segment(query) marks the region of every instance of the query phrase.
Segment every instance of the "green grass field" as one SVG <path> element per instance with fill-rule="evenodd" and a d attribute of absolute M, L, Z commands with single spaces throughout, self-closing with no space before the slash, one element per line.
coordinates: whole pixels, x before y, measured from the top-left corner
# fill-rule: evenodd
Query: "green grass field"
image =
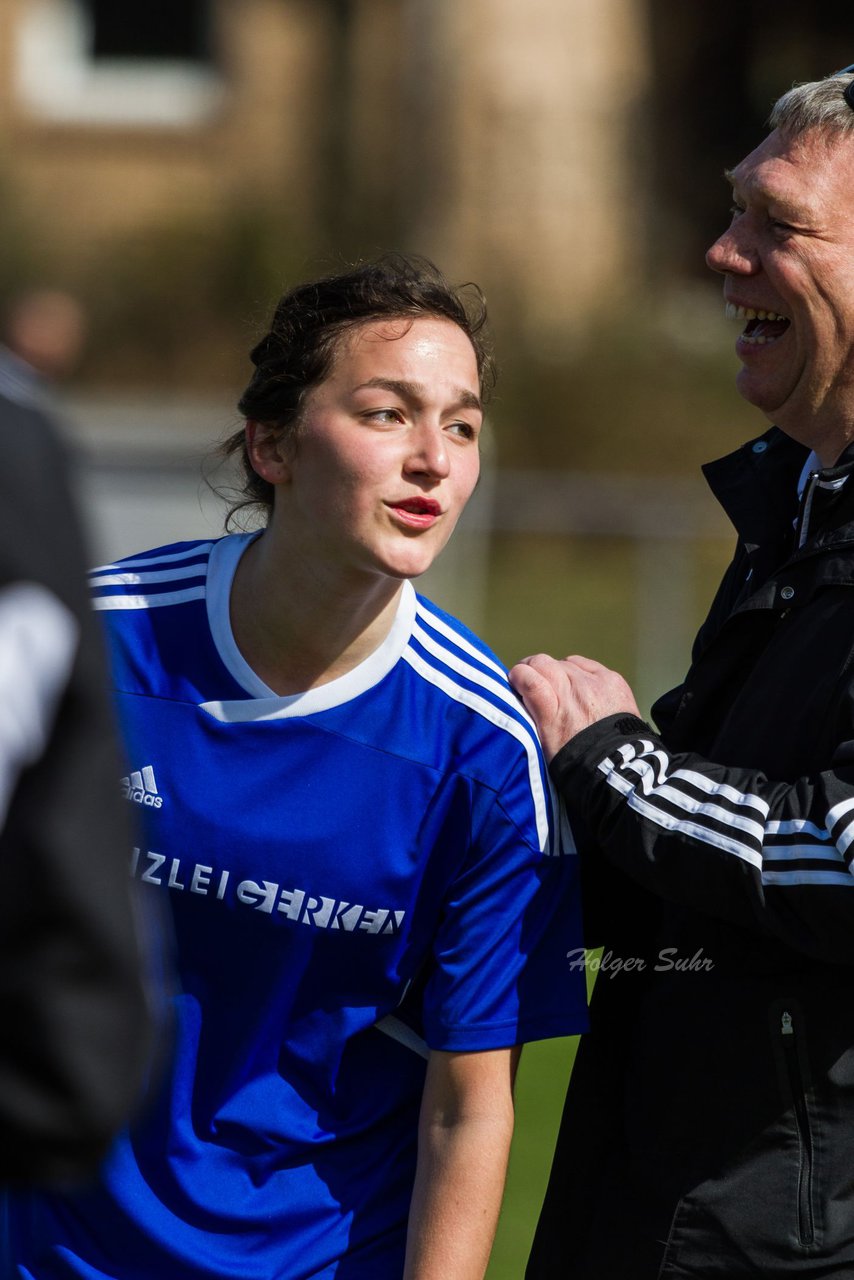
<path fill-rule="evenodd" d="M 568 1078 L 577 1045 L 576 1037 L 530 1044 L 524 1049 L 516 1089 L 516 1129 L 513 1143 L 505 1198 L 487 1280 L 521 1280 L 546 1185 Z"/>

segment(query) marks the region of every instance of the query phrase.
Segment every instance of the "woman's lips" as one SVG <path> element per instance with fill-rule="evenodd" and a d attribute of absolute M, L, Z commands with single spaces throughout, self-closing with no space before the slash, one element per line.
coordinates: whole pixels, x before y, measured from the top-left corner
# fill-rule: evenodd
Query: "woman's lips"
<path fill-rule="evenodd" d="M 389 507 L 402 522 L 410 527 L 425 528 L 433 524 L 442 513 L 441 505 L 431 498 L 417 497 L 394 502 L 389 502 Z"/>

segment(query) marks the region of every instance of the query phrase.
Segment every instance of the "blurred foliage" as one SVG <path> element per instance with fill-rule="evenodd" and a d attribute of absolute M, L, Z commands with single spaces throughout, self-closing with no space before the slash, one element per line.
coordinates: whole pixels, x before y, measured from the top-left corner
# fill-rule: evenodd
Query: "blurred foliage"
<path fill-rule="evenodd" d="M 634 678 L 634 635 L 627 614 L 632 608 L 632 548 L 626 540 L 515 534 L 491 537 L 486 613 L 479 631 L 508 666 L 537 650 L 556 654 L 586 653 Z"/>
<path fill-rule="evenodd" d="M 689 472 L 761 429 L 761 422 L 733 391 L 735 328 L 724 323 L 720 289 L 710 276 L 709 282 L 660 286 L 589 320 L 582 337 L 552 333 L 540 344 L 513 330 L 513 299 L 502 297 L 500 282 L 489 289 L 500 375 L 490 411 L 500 467 L 612 470 L 664 475 Z M 275 302 L 288 285 L 319 273 L 338 270 L 357 255 L 323 255 L 290 227 L 279 208 L 248 208 L 197 214 L 97 243 L 89 253 L 61 261 L 52 241 L 17 207 L 13 190 L 0 171 L 0 229 L 6 251 L 0 260 L 0 295 L 28 285 L 50 283 L 73 290 L 89 311 L 92 337 L 76 381 L 88 388 L 131 392 L 141 390 L 193 395 L 225 389 L 238 394 L 249 373 L 248 352 L 268 322 Z"/>
<path fill-rule="evenodd" d="M 132 388 L 142 386 L 193 393 L 223 386 L 240 387 L 248 376 L 248 350 L 266 326 L 273 303 L 288 281 L 305 272 L 299 244 L 282 224 L 281 215 L 249 210 L 219 218 L 176 221 L 100 247 L 95 261 L 80 270 L 76 290 L 91 312 L 92 340 L 79 378 L 90 385 Z"/>
<path fill-rule="evenodd" d="M 756 414 L 741 402 L 733 387 L 736 364 L 731 351 L 736 329 L 723 323 L 719 290 L 714 285 L 653 300 L 644 297 L 595 322 L 582 341 L 567 339 L 559 356 L 531 343 L 505 325 L 495 335 L 501 376 L 490 409 L 500 467 L 612 470 L 656 474 L 693 473 L 700 463 L 726 451 L 763 427 Z M 292 282 L 344 266 L 344 260 L 319 259 L 282 228 L 280 217 L 249 213 L 210 223 L 178 223 L 102 248 L 91 265 L 80 267 L 72 285 L 91 313 L 92 339 L 78 380 L 92 387 L 129 390 L 145 387 L 191 395 L 225 387 L 239 392 L 248 375 L 248 351 L 266 327 L 276 300 Z"/>
<path fill-rule="evenodd" d="M 508 666 L 534 652 L 586 654 L 623 673 L 635 688 L 644 675 L 638 668 L 641 611 L 639 593 L 637 546 L 629 539 L 515 533 L 491 535 L 485 608 L 476 629 Z M 686 638 L 684 652 L 674 652 L 674 668 L 665 672 L 662 685 L 648 690 L 651 701 L 682 678 L 689 662 L 691 640 L 706 614 L 712 595 L 732 552 L 734 537 L 696 539 L 690 542 L 685 618 L 663 620 L 663 625 L 675 625 Z M 704 483 L 698 478 L 698 493 Z"/>
<path fill-rule="evenodd" d="M 20 201 L 18 191 L 6 170 L 0 165 L 0 241 L 2 248 L 0 255 L 0 303 L 34 284 L 50 283 L 60 285 L 66 284 L 63 264 L 54 258 L 50 245 L 35 235 L 26 211 Z"/>
<path fill-rule="evenodd" d="M 672 294 L 669 299 L 638 299 L 636 304 L 596 323 L 580 346 L 568 347 L 560 359 L 525 349 L 513 335 L 496 334 L 501 375 L 489 415 L 496 434 L 498 466 L 633 472 L 651 475 L 694 474 L 702 463 L 727 452 L 766 428 L 756 411 L 742 401 L 733 386 L 737 366 L 733 351 L 736 327 L 724 321 L 720 289 L 712 285 Z"/>

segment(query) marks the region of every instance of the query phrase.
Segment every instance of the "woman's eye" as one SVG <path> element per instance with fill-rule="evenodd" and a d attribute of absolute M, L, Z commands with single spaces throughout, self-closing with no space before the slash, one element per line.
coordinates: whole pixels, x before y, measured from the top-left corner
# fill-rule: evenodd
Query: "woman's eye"
<path fill-rule="evenodd" d="M 478 433 L 478 429 L 474 424 L 464 421 L 460 421 L 452 424 L 450 430 L 455 434 L 467 440 L 473 440 L 477 438 Z"/>
<path fill-rule="evenodd" d="M 383 423 L 396 423 L 402 420 L 401 410 L 390 408 L 370 410 L 366 415 L 369 419 Z"/>

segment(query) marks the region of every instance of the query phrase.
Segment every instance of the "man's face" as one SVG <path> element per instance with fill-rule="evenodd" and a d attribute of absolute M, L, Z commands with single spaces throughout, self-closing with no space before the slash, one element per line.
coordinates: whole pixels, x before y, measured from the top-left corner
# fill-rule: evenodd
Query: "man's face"
<path fill-rule="evenodd" d="M 813 130 L 793 138 L 776 130 L 729 175 L 733 188 L 734 205 L 731 225 L 707 252 L 707 265 L 725 276 L 724 292 L 728 314 L 746 323 L 735 347 L 743 366 L 736 379 L 739 392 L 789 435 L 815 449 L 825 466 L 833 463 L 854 435 L 854 136 L 827 135 Z"/>

